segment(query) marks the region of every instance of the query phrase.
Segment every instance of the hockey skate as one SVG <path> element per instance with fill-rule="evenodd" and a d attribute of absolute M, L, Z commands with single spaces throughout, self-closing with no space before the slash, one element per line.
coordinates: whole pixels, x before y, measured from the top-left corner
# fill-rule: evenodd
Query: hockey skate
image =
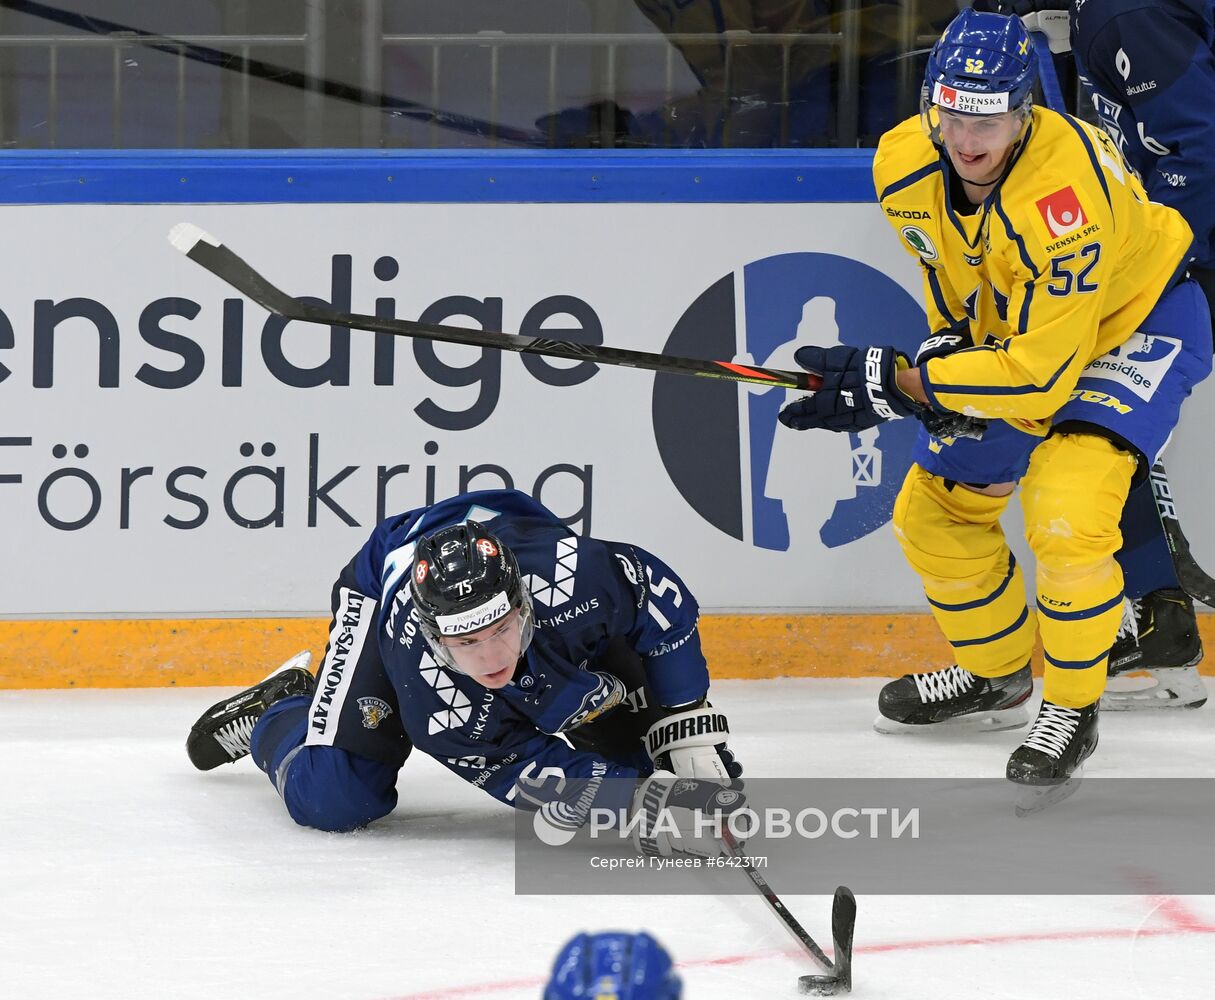
<path fill-rule="evenodd" d="M 1205 684 L 1196 670 L 1204 652 L 1191 599 L 1181 589 L 1160 589 L 1139 599 L 1125 601 L 1123 620 L 1109 658 L 1107 686 L 1100 703 L 1103 710 L 1130 710 L 1154 708 L 1198 708 L 1206 702 Z"/>
<path fill-rule="evenodd" d="M 1006 774 L 1008 780 L 1024 787 L 1018 797 L 1015 810 L 1018 817 L 1036 812 L 1065 799 L 1075 792 L 1083 778 L 1083 764 L 1098 745 L 1098 707 L 1096 703 L 1081 709 L 1067 708 L 1044 700 L 1029 734 L 1008 760 Z"/>
<path fill-rule="evenodd" d="M 1031 668 L 1027 665 L 1004 677 L 990 678 L 980 677 L 956 665 L 926 673 L 906 675 L 885 685 L 879 695 L 879 715 L 873 724 L 876 731 L 885 735 L 934 730 L 944 727 L 996 732 L 1021 727 L 1029 722 L 1025 704 L 1033 690 Z"/>
<path fill-rule="evenodd" d="M 312 694 L 314 679 L 309 667 L 313 656 L 309 650 L 295 655 L 260 683 L 209 708 L 192 727 L 186 742 L 187 755 L 198 770 L 210 770 L 220 765 L 241 759 L 250 753 L 250 740 L 255 723 L 271 705 L 287 697 Z"/>

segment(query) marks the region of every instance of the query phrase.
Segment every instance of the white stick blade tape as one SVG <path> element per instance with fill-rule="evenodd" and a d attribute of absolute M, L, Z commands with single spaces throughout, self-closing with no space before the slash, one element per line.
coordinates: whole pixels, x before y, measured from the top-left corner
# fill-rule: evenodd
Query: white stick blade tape
<path fill-rule="evenodd" d="M 214 246 L 221 246 L 220 242 L 199 227 L 191 223 L 179 223 L 172 227 L 168 236 L 170 243 L 183 254 L 187 254 L 199 242 L 206 242 Z"/>

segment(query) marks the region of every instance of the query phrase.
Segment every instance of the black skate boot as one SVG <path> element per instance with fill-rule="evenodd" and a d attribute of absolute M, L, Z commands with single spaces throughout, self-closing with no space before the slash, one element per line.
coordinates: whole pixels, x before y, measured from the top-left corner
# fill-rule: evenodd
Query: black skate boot
<path fill-rule="evenodd" d="M 1101 708 L 1107 710 L 1131 710 L 1149 708 L 1198 708 L 1206 702 L 1205 686 L 1196 669 L 1204 654 L 1191 598 L 1181 589 L 1159 589 L 1139 599 L 1125 602 L 1123 621 L 1109 657 L 1108 676 L 1110 683 L 1101 699 Z"/>
<path fill-rule="evenodd" d="M 1032 692 L 1032 674 L 1028 663 L 1024 667 L 1008 675 L 996 678 L 982 678 L 956 665 L 927 673 L 906 675 L 885 685 L 879 695 L 879 716 L 874 723 L 875 731 L 888 734 L 922 731 L 944 725 L 988 731 L 998 731 L 1021 727 L 1029 721 L 1025 704 Z"/>
<path fill-rule="evenodd" d="M 1098 741 L 1097 717 L 1099 706 L 1095 703 L 1080 709 L 1067 708 L 1044 700 L 1027 737 L 1009 758 L 1006 771 L 1008 780 L 1025 785 L 1058 785 L 1073 777 L 1086 759 L 1096 748 Z"/>
<path fill-rule="evenodd" d="M 206 770 L 241 759 L 250 753 L 250 740 L 255 723 L 272 704 L 291 696 L 312 694 L 314 679 L 309 667 L 312 657 L 311 651 L 304 651 L 295 655 L 259 684 L 211 707 L 192 727 L 186 743 L 187 754 L 196 768 Z"/>

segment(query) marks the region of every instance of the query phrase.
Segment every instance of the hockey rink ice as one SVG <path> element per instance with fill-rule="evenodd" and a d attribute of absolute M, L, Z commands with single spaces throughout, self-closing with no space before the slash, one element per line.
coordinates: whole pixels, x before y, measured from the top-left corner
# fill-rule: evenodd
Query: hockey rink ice
<path fill-rule="evenodd" d="M 673 952 L 685 982 L 684 1000 L 796 997 L 798 975 L 815 971 L 758 897 L 516 897 L 513 893 L 512 812 L 417 752 L 402 770 L 398 811 L 362 833 L 332 836 L 293 825 L 267 780 L 248 760 L 207 773 L 195 772 L 184 755 L 184 735 L 202 710 L 231 689 L 0 691 L 0 858 L 4 916 L 0 940 L 0 995 L 18 1000 L 186 1000 L 537 1000 L 557 949 L 575 930 L 648 929 Z M 1069 896 L 980 897 L 862 896 L 858 897 L 853 996 L 860 1000 L 993 998 L 1005 1000 L 1183 1000 L 1209 997 L 1215 977 L 1215 897 Z M 778 680 L 716 682 L 713 700 L 730 714 L 733 746 L 751 776 L 997 777 L 1024 730 L 971 736 L 883 737 L 872 732 L 877 680 Z M 1215 776 L 1215 705 L 1177 714 L 1106 714 L 1088 775 Z M 829 897 L 789 896 L 790 910 L 829 949 Z"/>

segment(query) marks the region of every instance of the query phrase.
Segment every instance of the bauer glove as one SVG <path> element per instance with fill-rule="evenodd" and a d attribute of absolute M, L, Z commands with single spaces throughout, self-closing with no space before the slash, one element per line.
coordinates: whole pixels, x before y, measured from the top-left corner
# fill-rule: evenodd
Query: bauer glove
<path fill-rule="evenodd" d="M 949 410 L 921 407 L 917 415 L 929 434 L 938 439 L 951 438 L 967 438 L 981 440 L 989 422 L 983 418 L 969 416 Z M 918 347 L 914 364 L 919 368 L 934 358 L 944 357 L 973 345 L 969 336 L 950 332 L 941 332 L 931 336 Z"/>
<path fill-rule="evenodd" d="M 888 420 L 914 415 L 921 406 L 900 390 L 896 383 L 897 371 L 911 367 L 908 357 L 893 347 L 873 346 L 861 349 L 841 345 L 828 348 L 809 346 L 799 348 L 794 355 L 795 361 L 803 368 L 821 375 L 822 385 L 814 394 L 794 401 L 780 411 L 779 418 L 784 425 L 796 430 L 820 428 L 840 432 L 856 432 L 874 427 Z"/>

